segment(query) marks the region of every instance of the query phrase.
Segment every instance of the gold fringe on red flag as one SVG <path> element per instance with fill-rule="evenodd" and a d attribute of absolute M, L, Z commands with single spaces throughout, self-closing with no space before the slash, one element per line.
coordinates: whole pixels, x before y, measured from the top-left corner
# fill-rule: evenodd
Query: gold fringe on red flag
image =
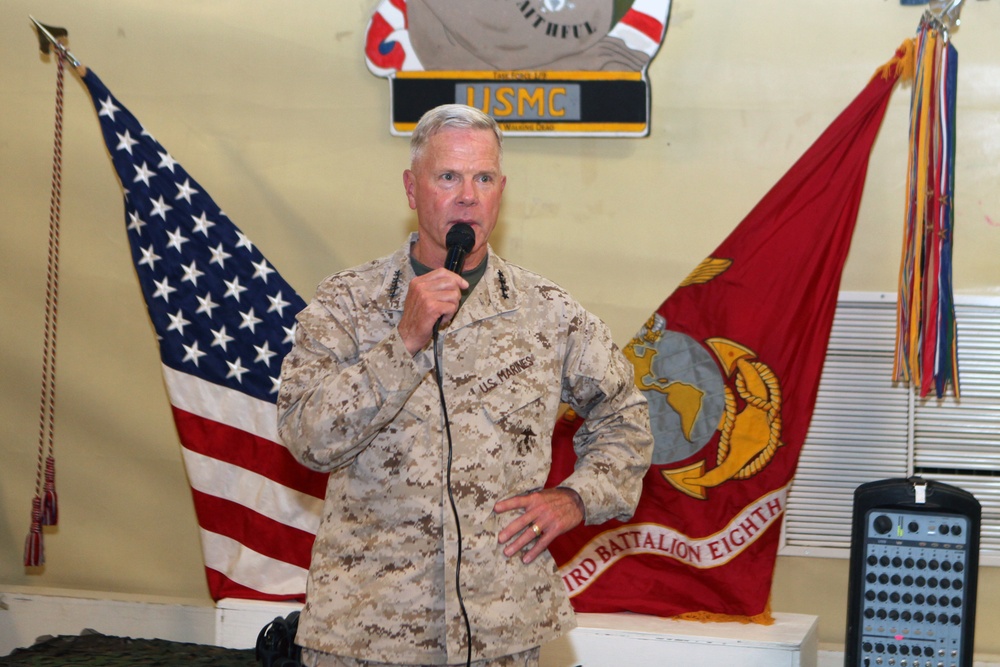
<path fill-rule="evenodd" d="M 894 56 L 888 61 L 877 69 L 872 78 L 879 77 L 883 79 L 889 79 L 898 75 L 899 80 L 905 82 L 909 82 L 913 80 L 916 65 L 915 62 L 916 40 L 912 38 L 904 41 L 897 49 Z"/>
<path fill-rule="evenodd" d="M 759 614 L 750 616 L 744 615 L 734 615 L 706 612 L 708 611 L 689 612 L 673 617 L 678 620 L 693 621 L 706 623 L 711 622 L 735 622 L 743 624 L 747 624 L 772 625 L 775 621 L 771 611 L 769 602 L 764 611 Z"/>

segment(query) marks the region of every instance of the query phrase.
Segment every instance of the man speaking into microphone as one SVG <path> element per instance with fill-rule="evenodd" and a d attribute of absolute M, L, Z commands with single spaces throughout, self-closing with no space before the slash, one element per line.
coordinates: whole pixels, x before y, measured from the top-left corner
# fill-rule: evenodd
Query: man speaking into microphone
<path fill-rule="evenodd" d="M 572 608 L 548 547 L 554 538 L 584 521 L 591 525 L 632 516 L 653 449 L 645 400 L 634 385 L 633 368 L 613 342 L 608 328 L 555 284 L 496 255 L 488 241 L 497 221 L 506 178 L 502 171 L 502 133 L 493 119 L 473 108 L 448 104 L 425 113 L 411 137 L 411 166 L 402 174 L 406 196 L 418 219 L 418 230 L 394 253 L 324 279 L 308 307 L 299 314 L 294 347 L 284 360 L 278 404 L 278 433 L 297 459 L 312 469 L 331 472 L 322 520 L 313 549 L 306 600 L 296 635 L 308 667 L 362 667 L 382 665 L 475 665 L 479 667 L 537 666 L 540 646 L 574 627 Z M 551 436 L 563 403 L 587 418 L 573 442 L 578 456 L 574 472 L 556 488 L 543 488 L 550 469 Z"/>

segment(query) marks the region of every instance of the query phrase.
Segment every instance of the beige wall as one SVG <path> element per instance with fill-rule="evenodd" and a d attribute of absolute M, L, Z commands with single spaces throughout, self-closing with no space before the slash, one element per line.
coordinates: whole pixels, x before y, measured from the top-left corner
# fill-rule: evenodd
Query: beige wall
<path fill-rule="evenodd" d="M 72 49 L 202 184 L 305 298 L 326 274 L 391 251 L 414 224 L 403 194 L 401 175 L 407 159 L 406 140 L 388 134 L 388 82 L 368 74 L 362 54 L 364 28 L 376 1 L 150 0 L 5 0 L 0 6 L 0 451 L 0 583 L 206 598 L 195 517 L 161 380 L 154 337 L 146 319 L 123 231 L 120 193 L 83 85 L 67 78 L 63 187 L 62 283 L 58 361 L 57 448 L 61 525 L 46 537 L 48 563 L 41 574 L 26 574 L 20 563 L 34 486 L 55 67 L 40 57 L 28 16 L 70 28 Z M 504 163 L 510 179 L 497 244 L 501 253 L 560 282 L 609 323 L 623 344 L 692 267 L 718 244 L 865 84 L 870 76 L 916 28 L 921 9 L 900 6 L 896 0 L 675 0 L 665 45 L 651 65 L 653 134 L 646 139 L 510 138 Z M 1000 288 L 995 260 L 1000 232 L 1000 1 L 969 2 L 954 40 L 960 52 L 955 286 L 960 293 L 997 294 Z M 909 90 L 897 89 L 878 140 L 843 289 L 894 292 L 900 243 Z M 779 559 L 773 609 L 821 616 L 821 642 L 843 642 L 847 560 Z M 995 568 L 981 572 L 977 649 L 1000 654 L 1000 596 Z"/>

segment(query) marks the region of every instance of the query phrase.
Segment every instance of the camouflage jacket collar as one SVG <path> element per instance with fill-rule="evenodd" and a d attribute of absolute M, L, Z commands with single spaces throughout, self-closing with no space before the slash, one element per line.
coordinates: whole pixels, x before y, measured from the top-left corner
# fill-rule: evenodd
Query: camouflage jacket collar
<path fill-rule="evenodd" d="M 515 276 L 509 264 L 495 253 L 492 246 L 488 246 L 488 255 L 486 272 L 466 300 L 449 329 L 465 326 L 471 323 L 517 309 L 521 305 Z M 418 235 L 413 232 L 402 247 L 384 260 L 383 282 L 378 297 L 381 309 L 389 311 L 402 311 L 409 285 L 415 276 L 410 260 L 410 250 Z"/>

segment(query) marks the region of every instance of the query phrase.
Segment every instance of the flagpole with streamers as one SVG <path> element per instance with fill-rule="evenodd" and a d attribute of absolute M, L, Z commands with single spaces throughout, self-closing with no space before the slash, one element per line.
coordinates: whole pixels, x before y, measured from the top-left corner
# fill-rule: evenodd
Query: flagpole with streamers
<path fill-rule="evenodd" d="M 954 224 L 954 189 L 957 53 L 949 38 L 949 31 L 958 25 L 962 0 L 952 0 L 924 13 L 915 39 L 916 69 L 911 96 L 909 146 L 903 248 L 900 266 L 896 342 L 893 373 L 893 381 L 912 383 L 924 398 L 934 389 L 936 396 L 941 399 L 950 383 L 957 398 L 960 394 L 957 355 L 957 331 L 952 284 L 952 255 Z"/>

